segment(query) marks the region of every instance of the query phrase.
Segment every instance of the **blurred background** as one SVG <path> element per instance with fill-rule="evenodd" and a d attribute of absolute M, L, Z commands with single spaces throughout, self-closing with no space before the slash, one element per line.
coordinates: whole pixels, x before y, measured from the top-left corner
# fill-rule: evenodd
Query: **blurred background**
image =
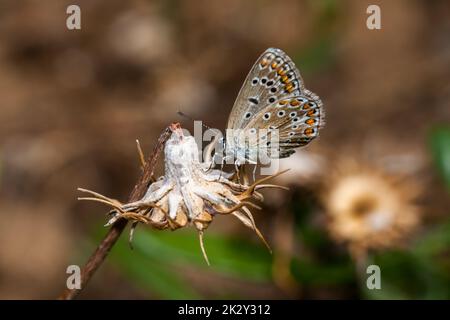
<path fill-rule="evenodd" d="M 84 263 L 106 232 L 105 206 L 77 201 L 77 187 L 86 187 L 125 202 L 140 172 L 134 139 L 139 139 L 147 155 L 162 131 L 173 120 L 192 130 L 192 122 L 176 115 L 178 109 L 222 131 L 236 96 L 255 59 L 268 47 L 279 47 L 292 57 L 301 72 L 307 88 L 320 95 L 328 117 L 320 137 L 281 164 L 292 171 L 275 181 L 291 189 L 267 192 L 263 210 L 253 215 L 274 250 L 271 256 L 253 232 L 231 217 L 218 217 L 206 232 L 205 243 L 212 266 L 208 268 L 202 257 L 195 228 L 162 232 L 140 225 L 136 231 L 133 251 L 129 249 L 125 233 L 79 298 L 124 299 L 222 298 L 249 299 L 379 299 L 450 299 L 450 107 L 450 3 L 446 1 L 344 1 L 330 0 L 308 1 L 63 1 L 1 0 L 0 11 L 0 298 L 53 299 L 65 288 L 67 265 Z M 366 265 L 375 264 L 381 267 L 382 290 L 367 290 Z M 81 30 L 66 29 L 66 7 L 72 3 L 81 6 Z M 381 7 L 381 30 L 366 29 L 367 8 L 372 3 Z M 158 175 L 163 172 L 160 160 Z"/>

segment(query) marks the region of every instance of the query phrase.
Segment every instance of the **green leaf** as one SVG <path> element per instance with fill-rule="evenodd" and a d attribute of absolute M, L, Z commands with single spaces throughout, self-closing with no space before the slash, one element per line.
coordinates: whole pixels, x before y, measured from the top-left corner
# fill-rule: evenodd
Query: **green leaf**
<path fill-rule="evenodd" d="M 428 259 L 441 253 L 447 252 L 450 248 L 450 220 L 435 227 L 424 236 L 418 242 L 413 251 L 416 255 Z"/>
<path fill-rule="evenodd" d="M 116 262 L 127 275 L 140 287 L 145 289 L 160 298 L 165 299 L 199 299 L 200 297 L 178 273 L 172 268 L 167 268 L 157 260 L 147 258 L 141 254 L 131 251 L 123 241 L 116 245 L 111 255 L 111 259 Z"/>
<path fill-rule="evenodd" d="M 196 299 L 201 298 L 200 293 L 194 289 L 182 271 L 185 268 L 210 274 L 215 273 L 244 280 L 248 282 L 268 283 L 272 281 L 272 257 L 266 248 L 259 240 L 253 231 L 246 229 L 247 234 L 241 238 L 228 236 L 215 233 L 209 230 L 204 233 L 204 243 L 212 266 L 207 265 L 204 259 L 200 248 L 198 234 L 192 227 L 172 232 L 155 230 L 144 226 L 139 226 L 135 233 L 133 244 L 134 250 L 130 250 L 125 232 L 113 248 L 108 259 L 125 275 L 138 286 L 148 291 L 152 297 L 167 299 Z M 106 229 L 97 227 L 103 222 L 101 220 L 92 231 L 94 244 L 99 242 L 104 236 Z M 240 298 L 239 292 L 221 292 L 221 297 L 227 297 Z"/>
<path fill-rule="evenodd" d="M 172 264 L 186 263 L 210 271 L 255 281 L 269 281 L 271 278 L 271 267 L 272 259 L 270 254 L 262 244 L 253 244 L 245 239 L 233 238 L 209 232 L 204 235 L 205 247 L 211 263 L 211 267 L 207 266 L 200 249 L 197 233 L 193 230 L 179 230 L 175 232 L 160 232 L 152 230 L 148 231 L 141 230 L 135 238 L 134 247 L 144 256 L 150 259 L 157 259 L 163 263 Z"/>
<path fill-rule="evenodd" d="M 448 267 L 442 267 L 437 255 L 439 252 L 445 255 L 448 250 L 448 225 L 440 230 L 433 230 L 420 239 L 416 247 L 409 251 L 390 251 L 378 254 L 375 258 L 375 264 L 380 266 L 382 277 L 382 292 L 376 293 L 366 291 L 365 293 L 372 297 L 387 299 L 448 299 L 450 296 L 450 283 L 448 273 Z"/>
<path fill-rule="evenodd" d="M 315 31 L 313 36 L 308 42 L 308 46 L 298 51 L 298 53 L 293 56 L 295 64 L 301 67 L 301 71 L 303 75 L 311 74 L 322 70 L 329 69 L 335 62 L 335 47 L 336 37 L 338 30 L 336 22 L 339 15 L 339 9 L 338 2 L 334 0 L 323 0 L 321 1 L 311 1 L 309 2 L 311 12 L 314 12 L 314 17 L 313 26 Z"/>
<path fill-rule="evenodd" d="M 112 249 L 108 257 L 109 262 L 111 262 L 126 276 L 137 286 L 149 292 L 152 298 L 171 299 L 198 299 L 202 297 L 197 293 L 175 268 L 159 261 L 158 257 L 153 258 L 149 258 L 138 250 L 131 250 L 128 243 L 125 230 L 121 238 L 116 243 Z M 101 225 L 102 221 L 98 221 L 93 230 L 93 243 L 98 243 L 105 236 L 106 228 L 100 228 L 97 226 Z"/>
<path fill-rule="evenodd" d="M 272 257 L 263 244 L 255 242 L 255 245 L 247 239 L 229 237 L 211 232 L 206 232 L 204 239 L 206 249 L 211 263 L 210 267 L 206 264 L 201 251 L 197 232 L 194 230 L 160 231 L 141 227 L 136 231 L 133 243 L 134 251 L 129 248 L 127 240 L 124 236 L 116 244 L 111 252 L 109 259 L 135 284 L 151 293 L 151 297 L 167 299 L 196 299 L 201 298 L 199 293 L 193 288 L 180 270 L 184 268 L 190 268 L 199 272 L 215 273 L 255 282 L 271 282 Z M 104 234 L 104 228 L 101 232 L 95 231 L 95 238 L 101 239 Z M 239 298 L 239 293 L 223 292 L 222 294 Z M 249 233 L 249 237 L 256 237 L 253 233 Z"/>
<path fill-rule="evenodd" d="M 376 289 L 370 290 L 366 287 L 365 283 L 361 284 L 362 290 L 362 295 L 364 299 L 381 300 L 405 300 L 412 299 L 412 297 L 402 290 L 396 286 L 391 284 L 387 281 L 383 281 L 382 277 L 382 285 L 381 289 Z"/>
<path fill-rule="evenodd" d="M 331 37 L 326 37 L 318 38 L 306 49 L 301 52 L 293 57 L 295 63 L 301 67 L 302 74 L 312 74 L 318 71 L 322 70 L 326 68 L 334 63 L 334 42 Z"/>
<path fill-rule="evenodd" d="M 306 285 L 330 285 L 345 284 L 354 280 L 354 273 L 353 266 L 349 263 L 330 263 L 324 264 L 315 263 L 302 259 L 294 259 L 291 266 L 292 272 L 295 279 L 299 282 Z"/>
<path fill-rule="evenodd" d="M 432 130 L 429 141 L 434 161 L 446 184 L 448 189 L 450 190 L 450 127 L 439 127 Z"/>
<path fill-rule="evenodd" d="M 391 250 L 378 253 L 373 257 L 374 264 L 379 266 L 381 271 L 381 290 L 369 290 L 365 288 L 365 283 L 360 284 L 363 289 L 363 295 L 365 295 L 369 298 L 378 299 L 406 299 L 423 298 L 423 295 L 425 288 L 422 277 L 422 270 L 418 261 L 410 252 L 397 250 Z"/>
<path fill-rule="evenodd" d="M 292 211 L 294 215 L 295 235 L 305 245 L 314 250 L 325 250 L 330 248 L 332 244 L 323 229 L 314 224 L 313 222 L 315 210 L 313 210 L 314 204 L 310 197 L 303 195 L 296 195 L 295 200 L 292 205 Z"/>
<path fill-rule="evenodd" d="M 427 287 L 427 298 L 438 299 L 450 299 L 450 273 L 447 271 L 450 270 L 450 220 L 447 221 L 438 226 L 434 227 L 423 236 L 412 251 L 412 253 L 420 264 L 424 281 Z"/>

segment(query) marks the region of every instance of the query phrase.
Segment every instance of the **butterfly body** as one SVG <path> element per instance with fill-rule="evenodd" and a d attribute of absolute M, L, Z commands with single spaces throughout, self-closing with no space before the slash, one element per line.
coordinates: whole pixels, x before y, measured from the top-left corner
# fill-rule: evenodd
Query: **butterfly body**
<path fill-rule="evenodd" d="M 266 153 L 271 158 L 285 158 L 294 153 L 296 148 L 306 145 L 316 137 L 323 122 L 324 115 L 322 102 L 318 96 L 305 88 L 299 71 L 293 62 L 281 49 L 269 48 L 260 56 L 250 71 L 239 93 L 229 117 L 226 138 L 226 148 L 227 156 L 233 155 L 237 164 L 248 163 L 256 163 L 261 151 Z"/>

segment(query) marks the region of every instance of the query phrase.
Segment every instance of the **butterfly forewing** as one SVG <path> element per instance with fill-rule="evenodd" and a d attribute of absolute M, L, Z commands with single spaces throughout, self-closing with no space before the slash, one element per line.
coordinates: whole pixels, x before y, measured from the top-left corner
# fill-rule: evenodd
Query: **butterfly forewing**
<path fill-rule="evenodd" d="M 253 66 L 246 79 L 238 95 L 230 114 L 227 128 L 234 129 L 244 128 L 250 121 L 253 116 L 261 110 L 279 100 L 303 94 L 303 82 L 299 72 L 292 61 L 282 50 L 274 48 L 269 48 L 260 56 Z"/>

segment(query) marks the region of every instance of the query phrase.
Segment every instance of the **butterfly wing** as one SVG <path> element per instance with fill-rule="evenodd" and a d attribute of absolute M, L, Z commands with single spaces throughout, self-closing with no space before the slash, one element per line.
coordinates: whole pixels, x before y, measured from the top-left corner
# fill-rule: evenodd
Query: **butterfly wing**
<path fill-rule="evenodd" d="M 242 149 L 238 135 L 245 136 L 250 135 L 254 132 L 258 132 L 258 136 L 246 148 L 251 150 L 238 150 L 238 154 L 247 156 L 248 152 L 257 150 L 261 146 L 269 146 L 273 139 L 277 141 L 277 145 L 271 145 L 267 152 L 277 150 L 276 155 L 272 152 L 271 157 L 284 158 L 295 152 L 295 148 L 306 145 L 317 136 L 324 117 L 321 99 L 305 88 L 299 71 L 293 62 L 281 49 L 269 48 L 259 57 L 249 73 L 239 93 L 229 117 L 228 124 L 228 129 L 232 129 L 237 133 L 227 138 L 230 149 Z M 273 137 L 276 131 L 278 137 Z M 261 131 L 267 133 L 261 135 Z"/>
<path fill-rule="evenodd" d="M 324 114 L 322 104 L 320 98 L 308 90 L 304 90 L 304 94 L 280 100 L 266 107 L 255 114 L 247 125 L 243 130 L 243 134 L 249 136 L 253 133 L 258 133 L 253 145 L 249 145 L 249 149 L 256 149 L 261 146 L 267 147 L 267 151 L 272 157 L 281 158 L 289 157 L 295 150 L 293 149 L 306 145 L 318 136 L 319 130 L 323 124 Z M 274 155 L 273 151 L 277 151 Z"/>
<path fill-rule="evenodd" d="M 274 48 L 268 48 L 257 60 L 250 71 L 237 97 L 229 117 L 227 129 L 241 129 L 246 127 L 254 115 L 269 105 L 286 98 L 303 95 L 304 89 L 303 82 L 298 70 L 293 62 L 282 50 Z"/>

